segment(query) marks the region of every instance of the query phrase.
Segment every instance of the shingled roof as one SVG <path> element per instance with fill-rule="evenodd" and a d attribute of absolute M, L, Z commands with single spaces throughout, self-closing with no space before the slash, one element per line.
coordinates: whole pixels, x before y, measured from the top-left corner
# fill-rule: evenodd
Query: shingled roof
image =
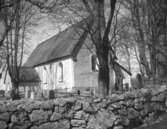
<path fill-rule="evenodd" d="M 87 33 L 82 27 L 84 23 L 84 21 L 80 22 L 71 26 L 58 34 L 54 36 L 39 44 L 32 53 L 25 64 L 24 65 L 24 66 L 29 67 L 33 67 L 42 65 L 51 62 L 59 60 L 66 58 L 73 57 L 77 54 L 85 39 L 87 35 Z"/>

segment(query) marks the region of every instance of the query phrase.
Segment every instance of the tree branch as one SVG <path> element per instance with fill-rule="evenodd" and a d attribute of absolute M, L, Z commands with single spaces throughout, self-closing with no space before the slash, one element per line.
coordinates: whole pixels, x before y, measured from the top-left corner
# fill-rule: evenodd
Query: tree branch
<path fill-rule="evenodd" d="M 86 8 L 88 12 L 89 12 L 92 17 L 93 15 L 93 11 L 90 6 L 87 0 L 82 0 L 82 2 Z"/>
<path fill-rule="evenodd" d="M 109 35 L 112 22 L 112 21 L 114 14 L 115 7 L 116 3 L 116 0 L 110 0 L 110 14 L 109 19 L 107 23 L 107 24 L 104 34 L 103 38 L 104 37 L 103 39 L 104 41 L 107 36 L 108 38 L 108 34 Z"/>

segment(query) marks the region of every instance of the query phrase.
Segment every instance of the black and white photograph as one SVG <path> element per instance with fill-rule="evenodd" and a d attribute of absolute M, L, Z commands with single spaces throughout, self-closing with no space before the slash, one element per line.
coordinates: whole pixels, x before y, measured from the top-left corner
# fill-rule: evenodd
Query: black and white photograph
<path fill-rule="evenodd" d="M 167 0 L 0 0 L 0 129 L 167 129 Z"/>

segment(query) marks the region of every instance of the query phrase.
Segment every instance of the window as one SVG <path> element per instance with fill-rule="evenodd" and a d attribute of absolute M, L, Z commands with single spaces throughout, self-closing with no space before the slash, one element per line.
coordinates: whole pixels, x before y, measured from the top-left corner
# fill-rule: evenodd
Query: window
<path fill-rule="evenodd" d="M 43 69 L 44 68 L 43 76 L 44 84 L 47 84 L 47 69 L 44 65 Z"/>
<path fill-rule="evenodd" d="M 58 64 L 57 71 L 57 78 L 58 82 L 61 82 L 59 83 L 63 82 L 63 64 L 61 62 Z"/>
<path fill-rule="evenodd" d="M 97 71 L 99 70 L 99 62 L 97 57 L 94 53 L 91 57 L 92 71 L 96 72 Z"/>

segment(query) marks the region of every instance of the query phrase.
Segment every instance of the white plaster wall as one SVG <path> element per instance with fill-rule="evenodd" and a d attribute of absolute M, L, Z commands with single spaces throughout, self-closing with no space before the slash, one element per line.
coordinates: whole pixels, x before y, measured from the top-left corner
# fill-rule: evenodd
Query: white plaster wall
<path fill-rule="evenodd" d="M 88 39 L 84 42 L 88 45 L 86 46 L 84 43 L 80 50 L 77 56 L 77 60 L 74 64 L 75 69 L 74 70 L 74 74 L 75 86 L 78 90 L 78 88 L 82 89 L 83 87 L 83 89 L 88 88 L 97 88 L 98 84 L 98 72 L 96 72 L 92 71 L 91 57 L 94 51 L 92 47 L 92 50 L 91 47 L 88 50 L 88 47 L 86 47 L 91 45 L 88 43 L 90 43 Z M 91 51 L 89 50 L 90 49 L 91 49 Z"/>
<path fill-rule="evenodd" d="M 74 70 L 73 61 L 70 57 L 70 59 L 67 59 L 62 61 L 63 67 L 63 80 L 64 78 L 63 83 L 61 83 L 57 82 L 57 85 L 59 88 L 64 87 L 62 88 L 67 88 L 67 90 L 71 90 L 72 87 L 74 87 Z"/>
<path fill-rule="evenodd" d="M 69 91 L 74 87 L 74 66 L 73 61 L 70 57 L 69 59 L 61 60 L 63 61 L 54 62 L 44 65 L 40 66 L 35 68 L 39 75 L 41 80 L 41 87 L 43 90 L 58 89 L 65 89 Z M 61 62 L 63 65 L 63 82 L 58 82 L 57 79 L 57 70 L 58 64 Z M 47 78 L 47 83 L 45 83 L 45 75 Z M 52 65 L 52 69 L 50 69 L 50 65 Z M 45 72 L 44 67 L 45 67 L 47 72 Z"/>

